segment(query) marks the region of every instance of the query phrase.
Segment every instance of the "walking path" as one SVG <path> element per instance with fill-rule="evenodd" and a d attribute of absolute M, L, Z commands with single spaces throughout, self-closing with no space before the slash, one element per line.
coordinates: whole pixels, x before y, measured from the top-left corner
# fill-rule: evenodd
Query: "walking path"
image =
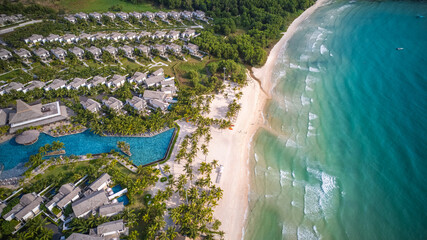
<path fill-rule="evenodd" d="M 12 32 L 17 28 L 32 24 L 37 23 L 39 23 L 43 21 L 41 20 L 33 20 L 28 22 L 27 22 L 19 24 L 19 25 L 4 29 L 0 30 L 0 35 L 7 33 Z"/>

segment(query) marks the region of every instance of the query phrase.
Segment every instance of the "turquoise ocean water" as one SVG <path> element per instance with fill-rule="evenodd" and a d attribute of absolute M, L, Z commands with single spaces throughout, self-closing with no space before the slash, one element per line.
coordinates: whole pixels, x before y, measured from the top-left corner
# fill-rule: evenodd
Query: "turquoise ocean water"
<path fill-rule="evenodd" d="M 250 202 L 245 230 L 245 239 L 418 239 L 427 239 L 427 146 L 426 142 L 427 106 L 427 2 L 351 2 L 337 1 L 322 7 L 300 25 L 299 29 L 279 55 L 273 75 L 276 85 L 273 91 L 273 96 L 264 113 L 268 128 L 259 131 L 253 141 L 252 181 L 249 198 Z M 416 18 L 422 14 L 426 18 Z M 395 48 L 405 48 L 399 51 Z"/>

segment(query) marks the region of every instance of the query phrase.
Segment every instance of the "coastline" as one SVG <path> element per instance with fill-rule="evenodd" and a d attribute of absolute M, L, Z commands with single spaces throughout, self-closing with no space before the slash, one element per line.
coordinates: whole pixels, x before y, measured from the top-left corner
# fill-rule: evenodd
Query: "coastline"
<path fill-rule="evenodd" d="M 224 170 L 222 176 L 219 186 L 223 189 L 223 196 L 215 210 L 214 217 L 218 218 L 222 223 L 220 230 L 225 231 L 225 239 L 243 239 L 249 202 L 248 198 L 250 177 L 249 170 L 249 153 L 252 149 L 251 142 L 258 129 L 264 126 L 264 121 L 262 113 L 269 98 L 273 85 L 271 80 L 272 76 L 272 72 L 281 49 L 285 47 L 288 41 L 296 31 L 300 23 L 312 14 L 315 10 L 330 0 L 318 0 L 315 4 L 310 7 L 291 23 L 287 30 L 282 37 L 271 50 L 266 62 L 261 68 L 252 68 L 253 74 L 257 79 L 257 81 L 248 74 L 249 84 L 243 89 L 242 108 L 236 120 L 234 130 L 212 131 L 212 141 L 209 145 L 209 158 L 218 159 L 220 164 L 224 166 Z M 262 90 L 265 89 L 266 93 Z"/>

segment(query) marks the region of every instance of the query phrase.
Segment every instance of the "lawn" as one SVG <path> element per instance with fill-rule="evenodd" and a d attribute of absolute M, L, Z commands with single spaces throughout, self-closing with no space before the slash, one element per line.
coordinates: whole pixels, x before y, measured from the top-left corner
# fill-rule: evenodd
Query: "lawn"
<path fill-rule="evenodd" d="M 113 6 L 118 5 L 121 7 L 122 11 L 127 12 L 136 11 L 141 12 L 150 11 L 154 12 L 158 11 L 151 3 L 133 4 L 125 1 L 117 0 L 60 0 L 59 4 L 58 4 L 60 8 L 64 8 L 65 11 L 70 12 L 95 12 L 93 11 L 101 12 L 105 12 L 109 11 L 109 8 Z"/>
<path fill-rule="evenodd" d="M 33 77 L 22 70 L 21 69 L 17 69 L 6 74 L 0 76 L 0 81 L 4 81 L 9 82 L 13 81 L 15 82 L 26 83 L 32 80 L 33 78 Z"/>
<path fill-rule="evenodd" d="M 177 61 L 179 62 L 174 65 L 173 64 L 173 69 L 178 80 L 182 83 L 186 83 L 188 79 L 189 79 L 187 74 L 188 72 L 193 70 L 199 73 L 201 77 L 207 75 L 206 68 L 206 64 L 213 60 L 208 60 L 207 56 L 204 60 L 201 61 L 197 59 L 187 56 L 188 61 L 187 62 L 181 61 Z"/>

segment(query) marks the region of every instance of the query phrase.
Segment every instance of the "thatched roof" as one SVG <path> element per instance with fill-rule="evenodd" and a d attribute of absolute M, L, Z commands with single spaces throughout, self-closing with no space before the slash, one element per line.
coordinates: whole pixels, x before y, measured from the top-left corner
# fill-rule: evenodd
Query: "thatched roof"
<path fill-rule="evenodd" d="M 16 137 L 15 140 L 18 144 L 25 145 L 29 145 L 34 143 L 37 141 L 40 134 L 37 130 L 29 130 L 25 131 L 21 134 Z"/>

